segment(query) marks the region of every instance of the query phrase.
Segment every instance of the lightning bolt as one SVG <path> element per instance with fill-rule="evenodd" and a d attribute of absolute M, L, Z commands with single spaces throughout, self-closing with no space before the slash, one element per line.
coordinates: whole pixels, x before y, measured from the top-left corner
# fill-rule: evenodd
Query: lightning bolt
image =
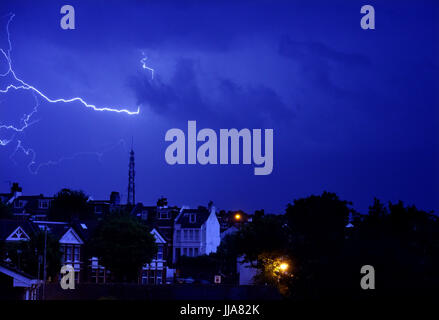
<path fill-rule="evenodd" d="M 0 77 L 12 77 L 11 82 L 5 87 L 0 89 L 0 93 L 5 94 L 13 90 L 23 90 L 30 91 L 34 96 L 36 103 L 32 111 L 28 114 L 24 114 L 20 121 L 22 125 L 18 126 L 2 124 L 0 122 L 0 129 L 13 132 L 12 138 L 0 138 L 0 146 L 6 146 L 15 139 L 17 134 L 21 133 L 30 126 L 39 121 L 30 119 L 38 112 L 38 108 L 40 104 L 38 98 L 50 103 L 69 103 L 78 102 L 87 108 L 91 108 L 93 111 L 123 113 L 130 115 L 138 115 L 140 112 L 140 107 L 138 106 L 136 111 L 132 111 L 125 108 L 112 107 L 99 107 L 93 104 L 86 102 L 82 97 L 64 98 L 51 98 L 40 90 L 30 84 L 19 78 L 13 68 L 13 62 L 11 57 L 12 45 L 9 27 L 16 14 L 10 13 L 6 26 L 6 30 L 8 47 L 7 49 L 0 48 L 0 57 L 3 56 L 7 63 L 7 69 L 5 73 L 0 73 Z M 21 140 L 17 139 L 17 145 L 10 157 L 12 159 L 19 150 L 26 155 L 32 157 L 28 166 L 29 172 L 36 175 L 43 166 L 56 165 L 66 160 L 73 159 L 82 155 L 96 155 L 100 160 L 104 152 L 80 152 L 67 157 L 62 157 L 56 161 L 52 160 L 36 166 L 36 152 L 31 148 L 26 148 L 23 144 Z M 155 71 L 151 68 L 146 66 L 145 62 L 147 58 L 143 55 L 145 57 L 141 60 L 142 68 L 151 71 L 153 77 Z"/>
<path fill-rule="evenodd" d="M 10 38 L 9 26 L 15 15 L 16 14 L 11 14 L 6 27 L 8 43 L 9 47 L 7 51 L 0 49 L 0 51 L 5 58 L 8 64 L 8 69 L 6 73 L 0 75 L 0 76 L 4 77 L 11 73 L 12 77 L 21 85 L 16 85 L 12 84 L 8 85 L 5 89 L 1 90 L 0 89 L 0 93 L 7 93 L 10 89 L 19 90 L 30 90 L 34 92 L 44 99 L 48 102 L 55 103 L 64 102 L 62 103 L 80 102 L 84 107 L 91 108 L 96 111 L 108 111 L 120 113 L 126 113 L 130 115 L 134 115 L 139 114 L 140 110 L 139 106 L 136 111 L 132 111 L 125 109 L 119 109 L 115 107 L 97 107 L 96 105 L 90 104 L 85 101 L 80 97 L 76 97 L 68 99 L 63 98 L 53 99 L 42 93 L 40 90 L 18 78 L 15 72 L 12 67 L 12 60 L 10 54 L 12 50 L 12 46 Z"/>
<path fill-rule="evenodd" d="M 153 81 L 154 77 L 154 69 L 151 68 L 147 66 L 146 67 L 146 63 L 147 57 L 146 57 L 144 52 L 142 52 L 143 57 L 140 61 L 142 65 L 142 68 L 151 71 L 151 78 Z"/>
<path fill-rule="evenodd" d="M 73 160 L 81 156 L 85 156 L 89 155 L 96 156 L 101 163 L 104 154 L 116 148 L 121 145 L 126 149 L 126 143 L 122 138 L 119 142 L 104 150 L 99 152 L 87 151 L 74 153 L 73 155 L 60 157 L 58 160 L 50 160 L 46 162 L 40 164 L 36 166 L 36 153 L 33 149 L 24 147 L 21 140 L 17 140 L 17 145 L 13 153 L 11 154 L 10 159 L 15 162 L 13 158 L 18 151 L 22 151 L 26 156 L 33 156 L 27 167 L 30 173 L 34 175 L 37 175 L 40 169 L 44 167 L 58 165 L 67 160 Z"/>

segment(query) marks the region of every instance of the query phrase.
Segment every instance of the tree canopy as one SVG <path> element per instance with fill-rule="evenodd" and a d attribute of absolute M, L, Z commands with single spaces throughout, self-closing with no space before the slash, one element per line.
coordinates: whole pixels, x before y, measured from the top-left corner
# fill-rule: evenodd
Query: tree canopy
<path fill-rule="evenodd" d="M 38 231 L 31 237 L 30 241 L 7 242 L 4 246 L 2 254 L 2 261 L 8 260 L 18 268 L 31 275 L 38 276 L 38 263 L 40 263 L 40 279 L 43 279 L 43 261 L 44 251 L 45 235 L 44 231 Z M 60 271 L 61 263 L 61 255 L 59 243 L 49 232 L 47 235 L 46 258 L 47 279 L 52 278 L 52 279 L 56 278 Z"/>
<path fill-rule="evenodd" d="M 376 199 L 370 207 L 368 214 L 360 215 L 353 210 L 350 202 L 342 200 L 334 193 L 325 192 L 321 194 L 295 200 L 288 205 L 284 215 L 267 215 L 259 214 L 253 217 L 253 221 L 245 225 L 236 233 L 226 237 L 217 252 L 224 256 L 237 257 L 241 255 L 260 271 L 255 279 L 258 283 L 276 285 L 285 296 L 305 298 L 348 296 L 352 297 L 364 294 L 364 290 L 360 290 L 361 266 L 372 265 L 379 276 L 380 294 L 387 295 L 400 294 L 403 287 L 406 291 L 439 286 L 439 277 L 436 270 L 439 262 L 439 220 L 437 216 L 418 209 L 414 206 L 406 206 L 401 202 L 384 204 Z M 285 263 L 287 272 L 281 272 L 281 263 Z"/>
<path fill-rule="evenodd" d="M 92 246 L 91 249 L 92 253 L 100 258 L 100 263 L 109 269 L 114 276 L 116 281 L 133 281 L 137 280 L 137 276 L 140 269 L 143 265 L 150 262 L 157 252 L 157 248 L 154 236 L 150 233 L 150 229 L 138 219 L 131 217 L 127 212 L 121 212 L 111 215 L 107 215 L 100 223 L 91 242 Z"/>
<path fill-rule="evenodd" d="M 88 200 L 89 197 L 82 191 L 68 189 L 64 188 L 55 195 L 50 207 L 49 214 L 49 218 L 53 220 L 62 221 L 70 221 L 76 219 L 88 219 L 93 218 L 93 211 L 91 206 L 89 205 Z"/>

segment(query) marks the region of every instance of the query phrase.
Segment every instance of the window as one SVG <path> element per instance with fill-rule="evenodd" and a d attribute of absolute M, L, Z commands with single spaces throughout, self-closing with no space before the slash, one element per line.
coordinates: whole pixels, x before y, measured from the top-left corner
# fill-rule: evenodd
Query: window
<path fill-rule="evenodd" d="M 27 201 L 21 200 L 15 202 L 15 207 L 18 208 L 23 208 L 25 206 L 26 202 Z"/>
<path fill-rule="evenodd" d="M 162 260 L 163 258 L 163 246 L 159 245 L 161 246 L 158 246 L 157 259 L 158 260 Z"/>
<path fill-rule="evenodd" d="M 194 240 L 199 241 L 200 239 L 200 230 L 198 229 L 196 229 L 195 232 Z"/>
<path fill-rule="evenodd" d="M 77 246 L 75 247 L 74 248 L 74 260 L 75 262 L 80 261 L 80 248 L 81 247 Z"/>
<path fill-rule="evenodd" d="M 195 223 L 196 221 L 196 214 L 193 213 L 189 215 L 189 219 L 190 223 Z"/>
<path fill-rule="evenodd" d="M 168 211 L 160 211 L 159 219 L 169 219 L 169 215 Z"/>
<path fill-rule="evenodd" d="M 176 240 L 179 241 L 181 240 L 181 230 L 176 230 Z"/>
<path fill-rule="evenodd" d="M 98 205 L 96 206 L 95 207 L 95 213 L 102 213 L 103 211 L 103 210 L 102 206 Z"/>
<path fill-rule="evenodd" d="M 185 229 L 183 231 L 183 239 L 186 240 L 188 239 L 188 231 L 189 230 Z"/>
<path fill-rule="evenodd" d="M 192 230 L 189 230 L 189 239 L 192 240 L 194 239 L 194 230 L 190 229 Z"/>
<path fill-rule="evenodd" d="M 159 270 L 158 269 L 157 274 L 156 284 L 162 284 L 162 272 L 163 271 Z"/>
<path fill-rule="evenodd" d="M 187 248 L 183 248 L 183 255 L 187 256 Z"/>
<path fill-rule="evenodd" d="M 72 248 L 71 246 L 67 246 L 66 249 L 66 257 L 65 261 L 72 261 Z"/>
<path fill-rule="evenodd" d="M 149 284 L 155 284 L 155 272 L 152 270 L 150 270 L 149 273 Z"/>
<path fill-rule="evenodd" d="M 39 208 L 42 209 L 48 209 L 49 207 L 49 200 L 39 200 Z"/>
<path fill-rule="evenodd" d="M 199 249 L 198 248 L 194 248 L 194 256 L 198 256 L 199 252 Z"/>
<path fill-rule="evenodd" d="M 188 256 L 192 257 L 193 255 L 193 248 L 190 248 L 188 249 L 189 253 L 188 251 Z"/>
<path fill-rule="evenodd" d="M 64 263 L 65 259 L 65 246 L 60 246 L 61 258 L 62 261 L 60 262 Z"/>
<path fill-rule="evenodd" d="M 89 260 L 91 260 L 91 265 L 92 269 L 97 269 L 98 267 L 98 259 L 97 257 L 93 257 Z"/>

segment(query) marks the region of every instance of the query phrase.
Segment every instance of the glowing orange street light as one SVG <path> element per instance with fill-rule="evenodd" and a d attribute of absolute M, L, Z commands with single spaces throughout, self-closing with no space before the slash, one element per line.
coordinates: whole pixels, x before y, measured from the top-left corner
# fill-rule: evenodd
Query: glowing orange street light
<path fill-rule="evenodd" d="M 236 213 L 234 217 L 236 221 L 237 219 L 237 221 L 241 220 L 241 215 L 238 213 Z"/>
<path fill-rule="evenodd" d="M 281 268 L 279 269 L 285 272 L 288 268 L 290 266 L 286 263 L 281 263 L 279 267 Z"/>

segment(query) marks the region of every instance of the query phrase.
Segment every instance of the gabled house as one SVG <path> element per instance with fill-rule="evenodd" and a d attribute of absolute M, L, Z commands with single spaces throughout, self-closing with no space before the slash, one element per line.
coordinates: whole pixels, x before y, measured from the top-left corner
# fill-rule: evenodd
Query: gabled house
<path fill-rule="evenodd" d="M 83 256 L 81 252 L 84 242 L 76 231 L 69 223 L 63 222 L 39 221 L 33 221 L 33 224 L 43 232 L 47 230 L 48 234 L 51 234 L 59 242 L 62 255 L 61 260 L 61 265 L 71 265 L 75 271 L 75 282 L 79 283 L 82 278 L 83 268 Z"/>
<path fill-rule="evenodd" d="M 173 264 L 183 255 L 192 257 L 204 254 L 208 254 L 216 251 L 220 243 L 220 225 L 216 213 L 215 207 L 210 206 L 210 208 L 200 207 L 197 209 L 192 209 L 182 208 L 174 223 L 173 252 Z"/>
<path fill-rule="evenodd" d="M 88 259 L 83 261 L 87 261 L 87 265 L 84 269 L 83 277 L 81 281 L 84 281 L 94 283 L 105 283 L 111 280 L 111 272 L 104 266 L 99 263 L 99 259 L 90 252 L 90 245 L 92 241 L 92 238 L 99 224 L 99 222 L 95 220 L 88 221 L 79 221 L 73 222 L 73 226 L 78 233 L 81 238 L 84 242 L 84 245 L 82 249 L 82 256 Z"/>
<path fill-rule="evenodd" d="M 12 242 L 13 241 L 29 241 L 34 233 L 35 229 L 32 223 L 28 221 L 21 221 L 10 219 L 4 219 L 0 221 L 0 241 Z"/>
<path fill-rule="evenodd" d="M 150 263 L 144 265 L 140 274 L 140 282 L 143 284 L 152 284 L 157 285 L 166 283 L 167 267 L 167 263 L 166 258 L 167 254 L 167 242 L 161 234 L 154 228 L 151 232 L 155 239 L 158 249 L 157 253 Z"/>
<path fill-rule="evenodd" d="M 0 221 L 0 241 L 10 242 L 19 241 L 30 241 L 38 231 L 45 231 L 47 227 L 48 234 L 52 235 L 59 243 L 62 254 L 61 263 L 63 265 L 68 264 L 73 266 L 75 270 L 75 278 L 76 282 L 80 281 L 83 270 L 83 265 L 81 249 L 84 243 L 83 241 L 74 228 L 69 224 L 65 222 L 37 221 L 24 221 L 18 220 L 4 219 Z"/>

